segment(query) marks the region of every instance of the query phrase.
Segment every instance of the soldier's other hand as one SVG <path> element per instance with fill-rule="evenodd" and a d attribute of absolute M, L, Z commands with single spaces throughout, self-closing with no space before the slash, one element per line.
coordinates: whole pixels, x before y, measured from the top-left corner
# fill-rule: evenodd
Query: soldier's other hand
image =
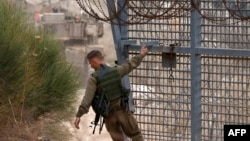
<path fill-rule="evenodd" d="M 77 129 L 80 129 L 79 125 L 80 121 L 80 117 L 76 117 L 74 124 Z"/>
<path fill-rule="evenodd" d="M 141 50 L 141 54 L 145 56 L 148 54 L 148 50 L 146 46 L 144 46 L 146 45 L 142 46 Z"/>

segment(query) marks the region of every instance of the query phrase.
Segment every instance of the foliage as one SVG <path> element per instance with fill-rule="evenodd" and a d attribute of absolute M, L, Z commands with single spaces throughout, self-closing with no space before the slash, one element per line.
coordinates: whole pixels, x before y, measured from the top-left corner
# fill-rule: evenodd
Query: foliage
<path fill-rule="evenodd" d="M 6 0 L 1 0 L 0 4 L 0 77 L 0 121 L 2 121 L 3 116 L 11 114 L 14 119 L 22 118 L 22 112 L 24 108 L 29 109 L 35 117 L 39 116 L 47 112 L 51 112 L 63 110 L 68 110 L 74 99 L 76 92 L 79 88 L 78 76 L 72 68 L 67 62 L 62 52 L 62 45 L 59 41 L 53 40 L 53 36 L 41 30 L 36 31 L 35 28 L 28 23 L 28 19 L 25 12 L 21 9 L 10 3 Z"/>

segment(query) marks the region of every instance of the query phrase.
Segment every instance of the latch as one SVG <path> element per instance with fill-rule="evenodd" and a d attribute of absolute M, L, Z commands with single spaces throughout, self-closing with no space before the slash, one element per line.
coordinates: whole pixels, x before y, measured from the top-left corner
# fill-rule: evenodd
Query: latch
<path fill-rule="evenodd" d="M 180 46 L 180 44 L 178 43 L 174 43 L 169 45 L 170 49 L 169 47 L 169 52 L 162 52 L 162 67 L 171 68 L 176 68 L 177 59 L 176 58 L 176 53 L 174 51 L 176 47 Z"/>

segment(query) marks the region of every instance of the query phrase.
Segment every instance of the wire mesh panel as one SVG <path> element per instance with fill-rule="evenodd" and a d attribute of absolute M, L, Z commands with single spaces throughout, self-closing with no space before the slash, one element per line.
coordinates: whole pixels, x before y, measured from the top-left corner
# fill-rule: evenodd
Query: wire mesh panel
<path fill-rule="evenodd" d="M 239 21 L 240 16 L 250 15 L 250 0 L 226 0 L 228 1 L 222 0 L 202 0 L 201 5 L 201 13 L 203 14 L 202 23 L 202 47 L 211 48 L 219 48 L 242 49 L 249 49 L 250 35 L 249 37 L 250 29 L 250 21 Z"/>
<path fill-rule="evenodd" d="M 151 13 L 153 17 L 148 16 L 148 18 L 156 18 L 158 14 L 160 16 L 156 19 L 152 19 L 146 24 L 136 24 L 128 25 L 128 39 L 143 41 L 154 41 L 156 40 L 163 44 L 167 45 L 171 43 L 179 43 L 183 46 L 190 46 L 190 13 L 187 9 L 190 7 L 190 3 L 184 0 L 177 1 L 173 0 L 165 1 L 154 0 L 150 1 L 130 0 L 128 8 L 128 15 L 129 19 L 135 15 L 142 14 Z"/>
<path fill-rule="evenodd" d="M 136 107 L 136 111 L 135 114 L 138 121 L 143 134 L 146 141 L 164 141 L 162 140 L 175 141 L 190 140 L 191 136 L 190 129 L 190 67 L 190 57 L 187 55 L 179 55 L 176 60 L 179 62 L 173 72 L 166 68 L 162 68 L 162 62 L 161 53 L 152 53 L 147 56 L 139 67 L 139 68 L 133 71 L 130 76 L 130 81 L 134 99 L 134 103 Z M 135 52 L 130 52 L 130 57 L 133 57 Z M 170 77 L 171 73 L 173 73 L 173 78 Z"/>
<path fill-rule="evenodd" d="M 246 57 L 245 58 L 238 56 L 239 57 L 228 56 L 226 53 L 219 56 L 212 55 L 210 56 L 203 56 L 201 62 L 202 82 L 202 117 L 201 121 L 202 131 L 202 140 L 211 141 L 223 141 L 223 126 L 226 124 L 246 124 L 250 122 L 249 107 L 249 69 L 250 58 Z M 249 7 L 250 1 L 248 0 L 237 1 L 231 0 L 226 1 L 224 0 L 219 1 L 215 0 L 203 0 L 201 3 L 202 25 L 202 31 L 201 35 L 202 37 L 201 46 L 206 48 L 225 49 L 248 49 L 250 44 L 250 38 L 249 34 L 250 30 L 250 21 L 243 21 L 244 16 L 249 15 L 250 10 Z"/>
<path fill-rule="evenodd" d="M 130 79 L 136 107 L 136 115 L 146 140 L 152 141 L 157 140 L 167 141 L 172 140 L 191 140 L 190 110 L 191 104 L 190 98 L 191 94 L 190 89 L 191 80 L 190 75 L 190 55 L 192 50 L 190 49 L 187 54 L 177 53 L 177 66 L 172 70 L 176 81 L 169 81 L 169 68 L 165 68 L 161 67 L 162 60 L 161 55 L 161 47 L 158 53 L 151 53 L 137 70 L 130 75 Z M 250 107 L 249 98 L 249 74 L 250 58 L 246 58 L 230 56 L 222 52 L 216 55 L 202 55 L 205 54 L 214 54 L 207 51 L 201 51 L 197 54 L 201 55 L 201 66 L 197 66 L 201 73 L 201 134 L 201 140 L 212 141 L 219 141 L 223 140 L 223 125 L 228 124 L 245 124 L 250 122 L 249 112 L 248 108 Z M 230 54 L 235 51 L 229 49 L 248 49 L 250 42 L 250 22 L 239 20 L 239 17 L 249 12 L 248 6 L 250 1 L 231 1 L 203 0 L 198 4 L 192 6 L 199 6 L 200 10 L 198 11 L 201 16 L 201 33 L 201 44 L 196 47 L 210 48 L 215 50 L 209 50 L 216 53 L 217 49 L 228 49 Z M 171 18 L 165 15 L 164 18 L 155 18 L 151 20 L 146 24 L 128 25 L 128 39 L 137 40 L 137 42 L 156 40 L 165 45 L 176 42 L 181 44 L 181 47 L 190 47 L 190 43 L 192 31 L 190 31 L 191 21 L 191 17 L 188 11 L 182 10 L 180 15 L 170 16 Z M 149 9 L 150 5 L 156 7 L 157 3 L 164 4 L 166 9 L 172 9 L 167 13 L 180 10 L 180 6 L 172 6 L 177 2 L 181 5 L 182 1 L 142 1 L 133 0 L 133 4 L 128 5 L 129 12 L 128 16 L 134 16 L 139 11 L 143 13 L 142 9 Z M 154 15 L 161 14 L 156 9 L 149 11 Z M 130 52 L 130 56 L 133 56 L 134 52 Z M 197 34 L 194 38 L 200 38 Z M 185 2 L 189 5 L 191 3 Z"/>
<path fill-rule="evenodd" d="M 136 110 L 135 114 L 138 121 L 144 137 L 146 141 L 178 141 L 191 140 L 191 134 L 190 111 L 191 107 L 190 94 L 190 56 L 186 54 L 178 55 L 176 67 L 171 72 L 169 68 L 162 67 L 162 48 L 159 47 L 159 51 L 148 55 L 138 69 L 132 72 L 130 76 L 131 89 L 133 94 Z M 186 7 L 190 6 L 189 3 L 178 1 L 179 7 L 175 0 L 166 2 L 164 1 L 144 1 L 134 0 L 130 2 L 128 9 L 128 20 L 138 12 L 143 14 L 143 10 L 150 10 L 155 15 L 160 14 L 165 10 L 171 9 L 168 14 L 170 14 L 168 18 L 165 14 L 165 18 L 161 19 L 155 19 L 151 20 L 146 24 L 138 24 L 128 25 L 128 39 L 138 41 L 136 42 L 157 41 L 163 45 L 168 45 L 172 43 L 178 43 L 185 47 L 190 46 L 190 12 L 186 11 L 180 7 Z M 156 8 L 152 10 L 152 5 L 155 7 L 159 6 L 164 7 L 161 12 Z M 130 52 L 130 57 L 133 57 L 136 52 Z M 175 17 L 171 17 L 171 12 L 177 16 Z M 169 77 L 173 74 L 173 80 Z"/>
<path fill-rule="evenodd" d="M 207 141 L 223 141 L 223 134 L 224 136 L 223 127 L 226 124 L 235 124 L 239 125 L 244 124 L 248 124 L 250 121 L 250 86 L 250 58 L 245 58 L 239 57 L 235 58 L 227 56 L 228 57 L 210 56 L 203 56 L 202 59 L 202 140 Z"/>

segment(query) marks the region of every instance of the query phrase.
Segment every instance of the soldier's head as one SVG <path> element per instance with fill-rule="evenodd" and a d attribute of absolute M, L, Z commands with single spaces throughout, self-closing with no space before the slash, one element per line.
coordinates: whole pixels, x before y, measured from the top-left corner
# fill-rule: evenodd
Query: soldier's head
<path fill-rule="evenodd" d="M 87 54 L 87 57 L 88 61 L 92 68 L 96 70 L 98 68 L 103 64 L 104 64 L 104 57 L 100 51 L 98 50 L 93 50 Z"/>

